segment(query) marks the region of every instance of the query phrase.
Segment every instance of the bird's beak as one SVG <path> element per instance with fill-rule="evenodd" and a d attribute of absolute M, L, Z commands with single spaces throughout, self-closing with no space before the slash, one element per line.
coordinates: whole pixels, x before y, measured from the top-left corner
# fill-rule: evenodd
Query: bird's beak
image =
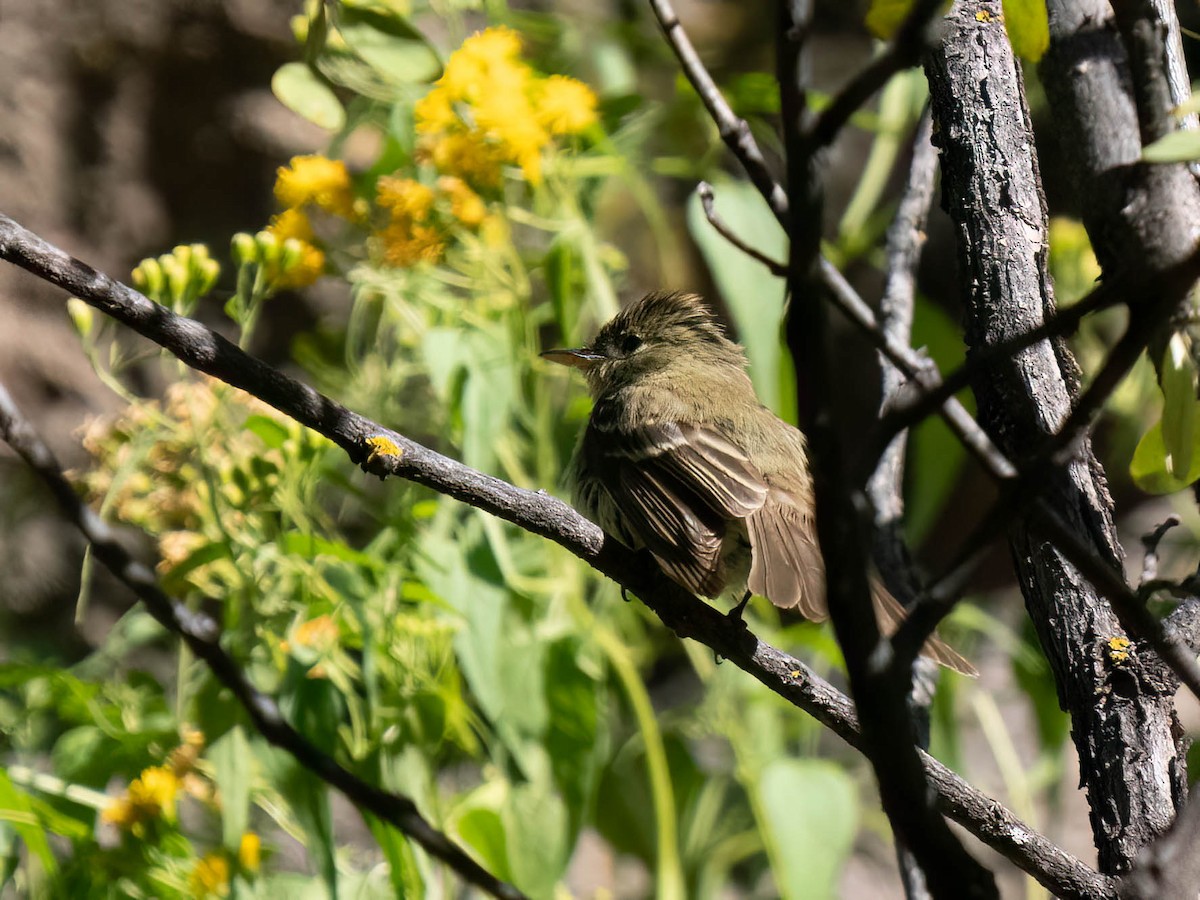
<path fill-rule="evenodd" d="M 598 361 L 604 358 L 604 355 L 586 348 L 577 348 L 575 349 L 553 349 L 542 352 L 541 357 L 560 364 L 580 369 L 585 371 Z"/>

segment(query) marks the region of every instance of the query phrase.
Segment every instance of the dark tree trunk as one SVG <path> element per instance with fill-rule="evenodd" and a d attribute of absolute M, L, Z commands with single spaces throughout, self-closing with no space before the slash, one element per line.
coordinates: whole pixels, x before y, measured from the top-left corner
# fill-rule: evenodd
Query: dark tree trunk
<path fill-rule="evenodd" d="M 1020 69 L 1005 34 L 999 2 L 962 2 L 951 13 L 942 45 L 930 55 L 927 66 L 943 174 L 943 203 L 955 224 L 968 353 L 1040 326 L 1054 311 L 1053 289 L 1046 271 L 1047 216 Z M 1010 545 L 1026 604 L 1054 674 L 1061 706 L 1070 714 L 1102 872 L 1126 871 L 1140 847 L 1169 827 L 1186 786 L 1173 708 L 1173 682 L 1143 676 L 1139 662 L 1117 667 L 1108 654 L 1107 641 L 1125 634 L 1109 605 L 1051 544 L 1031 531 L 1031 513 L 1022 512 L 1009 528 Z M 1078 398 L 1078 370 L 1067 348 L 1048 340 L 991 366 L 974 384 L 982 423 L 1003 452 L 1018 463 L 1046 444 L 1066 420 Z M 1112 504 L 1101 467 L 1086 439 L 1080 442 L 1070 462 L 1047 473 L 1036 488 L 1100 560 L 1120 571 L 1122 555 L 1113 526 Z"/>

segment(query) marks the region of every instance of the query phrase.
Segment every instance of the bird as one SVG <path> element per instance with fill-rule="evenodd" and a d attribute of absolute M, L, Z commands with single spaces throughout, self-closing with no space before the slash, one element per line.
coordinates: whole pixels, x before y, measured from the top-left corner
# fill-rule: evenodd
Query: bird
<path fill-rule="evenodd" d="M 779 608 L 794 609 L 807 620 L 822 621 L 828 617 L 824 563 L 814 525 L 815 502 L 804 434 L 759 402 L 749 377 L 744 349 L 729 338 L 715 314 L 696 293 L 659 291 L 648 294 L 619 311 L 586 347 L 543 351 L 543 358 L 581 370 L 595 404 L 568 468 L 576 508 L 631 550 L 647 550 L 665 575 L 692 593 L 715 600 L 727 591 L 744 592 L 732 615 L 739 619 L 751 595 L 762 595 Z M 903 607 L 872 572 L 869 583 L 878 625 L 884 634 L 891 635 L 906 616 Z M 936 635 L 930 635 L 921 653 L 962 674 L 977 675 L 973 666 Z"/>

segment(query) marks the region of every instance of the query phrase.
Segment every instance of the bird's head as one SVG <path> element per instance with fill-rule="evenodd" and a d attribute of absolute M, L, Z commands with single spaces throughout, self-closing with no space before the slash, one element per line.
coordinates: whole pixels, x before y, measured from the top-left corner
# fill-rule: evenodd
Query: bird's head
<path fill-rule="evenodd" d="M 590 345 L 581 348 L 548 350 L 541 354 L 544 358 L 582 370 L 593 396 L 598 397 L 636 381 L 641 377 L 686 363 L 734 366 L 739 372 L 745 369 L 745 358 L 741 347 L 727 338 L 721 324 L 698 295 L 679 292 L 654 292 L 627 306 L 602 327 Z"/>

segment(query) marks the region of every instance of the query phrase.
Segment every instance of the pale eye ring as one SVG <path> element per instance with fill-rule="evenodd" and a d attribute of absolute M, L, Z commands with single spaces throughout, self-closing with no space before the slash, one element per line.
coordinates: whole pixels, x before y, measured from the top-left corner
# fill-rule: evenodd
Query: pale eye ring
<path fill-rule="evenodd" d="M 631 333 L 624 336 L 621 340 L 619 346 L 620 352 L 624 355 L 628 355 L 632 353 L 642 346 L 643 341 L 640 336 Z"/>

